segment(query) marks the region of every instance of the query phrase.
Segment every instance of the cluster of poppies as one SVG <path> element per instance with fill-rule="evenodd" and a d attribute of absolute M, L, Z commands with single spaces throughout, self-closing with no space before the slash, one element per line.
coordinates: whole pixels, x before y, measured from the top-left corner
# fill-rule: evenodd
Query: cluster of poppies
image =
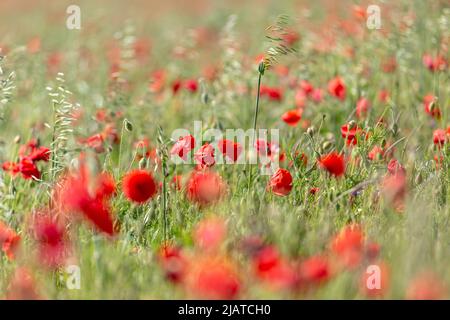
<path fill-rule="evenodd" d="M 14 176 L 20 173 L 24 179 L 40 179 L 41 173 L 37 167 L 37 163 L 41 161 L 48 162 L 50 158 L 50 149 L 46 147 L 39 145 L 38 139 L 32 139 L 27 143 L 19 148 L 19 158 L 18 162 L 4 162 L 2 165 L 3 170 L 10 173 Z"/>

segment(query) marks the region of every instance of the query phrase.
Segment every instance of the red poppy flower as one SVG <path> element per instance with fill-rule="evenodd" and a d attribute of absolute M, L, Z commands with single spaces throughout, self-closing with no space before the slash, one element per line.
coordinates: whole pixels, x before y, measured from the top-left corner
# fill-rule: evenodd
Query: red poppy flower
<path fill-rule="evenodd" d="M 434 72 L 438 71 L 445 70 L 447 66 L 447 62 L 445 58 L 443 56 L 439 55 L 438 55 L 434 57 L 429 54 L 425 54 L 422 59 L 424 66 L 428 68 L 430 71 Z"/>
<path fill-rule="evenodd" d="M 361 262 L 362 258 L 363 251 L 364 235 L 359 225 L 349 225 L 344 227 L 337 236 L 332 239 L 331 246 L 332 252 L 336 255 L 341 263 L 345 266 L 349 268 L 354 268 Z"/>
<path fill-rule="evenodd" d="M 268 189 L 272 191 L 275 194 L 279 196 L 285 196 L 289 194 L 291 192 L 292 188 L 292 184 L 293 180 L 291 175 L 290 172 L 285 169 L 279 168 L 272 176 L 269 181 L 268 185 Z"/>
<path fill-rule="evenodd" d="M 122 183 L 123 192 L 128 199 L 132 201 L 140 204 L 145 202 L 152 198 L 156 194 L 157 190 L 157 186 L 154 180 L 152 174 L 145 170 L 133 170 L 125 175 L 123 178 Z"/>
<path fill-rule="evenodd" d="M 190 200 L 197 203 L 201 205 L 207 205 L 215 202 L 219 200 L 225 191 L 225 186 L 221 178 L 217 173 L 210 171 L 194 171 L 191 175 L 188 181 L 187 186 L 187 195 Z"/>
<path fill-rule="evenodd" d="M 33 179 L 31 178 L 40 179 L 40 172 L 37 167 L 36 163 L 40 161 L 48 162 L 50 155 L 50 151 L 48 148 L 40 146 L 37 139 L 32 139 L 27 143 L 19 148 L 19 163 L 7 162 L 3 163 L 2 167 L 4 171 L 10 172 L 13 176 L 20 172 L 25 179 Z"/>
<path fill-rule="evenodd" d="M 295 106 L 300 109 L 304 108 L 306 104 L 307 98 L 307 96 L 304 91 L 300 89 L 301 90 L 297 90 L 294 98 L 295 100 Z"/>
<path fill-rule="evenodd" d="M 20 236 L 13 230 L 1 221 L 0 222 L 0 246 L 2 250 L 10 260 L 14 259 L 15 252 L 17 251 L 20 241 Z"/>
<path fill-rule="evenodd" d="M 109 235 L 113 235 L 117 231 L 115 228 L 110 206 L 108 201 L 111 195 L 111 187 L 105 188 L 105 184 L 102 182 L 103 176 L 91 177 L 90 173 L 83 158 L 81 157 L 78 172 L 72 173 L 63 178 L 59 184 L 55 194 L 55 202 L 60 205 L 63 212 L 70 213 L 82 213 L 84 217 L 88 219 L 97 229 Z"/>
<path fill-rule="evenodd" d="M 300 81 L 300 87 L 306 95 L 311 95 L 313 93 L 314 89 L 313 85 L 308 81 L 307 80 L 304 80 Z"/>
<path fill-rule="evenodd" d="M 175 80 L 172 84 L 172 89 L 173 95 L 176 95 L 181 88 L 183 83 L 182 80 L 179 79 Z"/>
<path fill-rule="evenodd" d="M 295 110 L 290 110 L 286 112 L 282 115 L 282 119 L 284 122 L 290 126 L 291 126 L 295 127 L 301 119 L 302 114 L 301 110 L 297 109 L 293 109 Z"/>
<path fill-rule="evenodd" d="M 353 5 L 353 16 L 359 20 L 364 21 L 365 21 L 367 17 L 367 13 L 365 8 L 361 6 L 357 5 Z"/>
<path fill-rule="evenodd" d="M 234 299 L 238 297 L 242 287 L 240 278 L 236 267 L 227 257 L 217 256 L 211 256 L 207 256 L 195 257 L 190 264 L 186 276 L 186 287 L 189 293 L 198 298 L 217 299 Z"/>
<path fill-rule="evenodd" d="M 321 157 L 319 160 L 319 165 L 331 174 L 337 177 L 341 176 L 344 174 L 345 170 L 345 166 L 344 157 L 335 152 L 333 152 Z"/>
<path fill-rule="evenodd" d="M 238 159 L 242 151 L 242 147 L 239 143 L 235 142 L 225 139 L 220 139 L 218 143 L 218 147 L 220 152 L 230 161 L 236 162 Z"/>
<path fill-rule="evenodd" d="M 284 41 L 287 46 L 291 46 L 298 42 L 300 38 L 300 36 L 298 32 L 294 30 L 287 30 L 282 36 L 283 41 Z"/>
<path fill-rule="evenodd" d="M 378 258 L 380 253 L 380 246 L 378 243 L 374 242 L 371 242 L 366 245 L 366 256 L 369 261 L 372 261 Z"/>
<path fill-rule="evenodd" d="M 36 165 L 30 158 L 26 157 L 27 158 L 22 158 L 18 164 L 18 169 L 19 171 L 25 179 L 30 179 L 34 178 L 36 179 L 40 179 L 41 174 Z"/>
<path fill-rule="evenodd" d="M 92 149 L 96 152 L 98 153 L 102 153 L 105 151 L 104 144 L 104 140 L 103 135 L 99 133 L 100 134 L 95 134 L 87 138 L 88 139 L 81 140 L 81 143 Z"/>
<path fill-rule="evenodd" d="M 210 167 L 214 165 L 215 163 L 215 157 L 214 159 L 215 154 L 215 150 L 213 146 L 208 143 L 206 143 L 196 151 L 194 155 L 194 159 L 196 163 L 200 166 L 200 168 Z"/>
<path fill-rule="evenodd" d="M 18 164 L 13 162 L 4 162 L 2 165 L 2 169 L 7 172 L 14 176 L 18 173 L 20 172 Z"/>
<path fill-rule="evenodd" d="M 157 93 L 162 91 L 165 85 L 166 76 L 166 72 L 163 70 L 155 70 L 150 77 L 151 78 L 149 86 L 150 91 L 153 92 Z"/>
<path fill-rule="evenodd" d="M 186 135 L 188 136 L 180 137 L 179 139 L 173 146 L 170 152 L 172 156 L 173 155 L 177 155 L 185 161 L 187 160 L 187 154 L 194 148 L 195 144 L 195 140 L 193 136 L 191 135 Z"/>
<path fill-rule="evenodd" d="M 310 284 L 320 284 L 328 280 L 331 275 L 330 265 L 328 260 L 326 257 L 320 255 L 312 256 L 301 263 L 300 267 L 300 271 L 302 279 L 303 280 Z"/>
<path fill-rule="evenodd" d="M 397 62 L 395 57 L 387 57 L 382 63 L 381 69 L 382 67 L 383 72 L 388 73 L 393 73 L 397 68 Z"/>
<path fill-rule="evenodd" d="M 196 227 L 194 233 L 194 241 L 197 246 L 202 249 L 210 250 L 214 250 L 218 248 L 223 242 L 225 238 L 227 230 L 224 220 L 220 218 L 216 217 L 210 217 L 199 222 Z"/>
<path fill-rule="evenodd" d="M 347 146 L 348 145 L 354 145 L 357 143 L 357 139 L 356 135 L 360 133 L 361 131 L 361 129 L 356 125 L 346 124 L 342 126 L 341 127 L 341 131 L 342 137 L 346 139 Z"/>
<path fill-rule="evenodd" d="M 344 100 L 346 96 L 346 88 L 344 83 L 341 77 L 337 76 L 328 83 L 328 90 L 331 95 L 341 100 Z"/>
<path fill-rule="evenodd" d="M 404 205 L 404 200 L 406 196 L 406 175 L 402 171 L 398 171 L 396 175 L 389 174 L 384 177 L 381 184 L 381 187 L 383 195 L 387 200 L 388 202 L 392 204 L 397 211 L 403 211 Z"/>
<path fill-rule="evenodd" d="M 442 279 L 441 279 L 431 272 L 423 272 L 415 277 L 408 286 L 406 295 L 407 299 L 414 300 L 439 300 L 447 298 L 447 289 L 443 283 Z"/>
<path fill-rule="evenodd" d="M 406 172 L 403 166 L 395 159 L 391 159 L 387 166 L 388 172 L 392 175 L 401 174 L 405 174 Z"/>
<path fill-rule="evenodd" d="M 174 283 L 179 283 L 183 281 L 185 276 L 187 266 L 187 262 L 185 257 L 181 249 L 167 244 L 162 246 L 163 247 L 159 250 L 158 259 L 159 263 L 160 261 L 161 266 L 165 273 L 167 279 Z"/>
<path fill-rule="evenodd" d="M 98 175 L 97 179 L 96 198 L 104 198 L 106 199 L 112 196 L 116 193 L 116 187 L 114 179 L 110 174 L 105 172 Z"/>
<path fill-rule="evenodd" d="M 389 92 L 386 90 L 380 90 L 378 96 L 379 101 L 384 102 L 382 103 L 386 103 L 389 98 Z"/>
<path fill-rule="evenodd" d="M 374 146 L 370 152 L 368 154 L 368 158 L 373 161 L 374 160 L 381 159 L 384 155 L 384 151 L 381 147 L 377 146 Z"/>
<path fill-rule="evenodd" d="M 299 283 L 299 276 L 298 272 L 294 266 L 280 256 L 276 248 L 268 246 L 259 251 L 253 261 L 256 276 L 267 284 L 273 289 L 278 290 L 291 290 L 296 288 Z"/>
<path fill-rule="evenodd" d="M 278 144 L 274 143 L 270 143 L 263 139 L 258 139 L 255 143 L 255 147 L 259 155 L 263 157 L 268 157 L 272 158 L 276 156 L 276 155 L 280 155 L 280 148 Z"/>
<path fill-rule="evenodd" d="M 311 98 L 314 102 L 319 103 L 323 100 L 323 90 L 319 88 L 315 88 L 313 92 L 311 94 Z"/>
<path fill-rule="evenodd" d="M 425 96 L 424 95 L 423 101 L 424 109 L 427 114 L 436 119 L 440 119 L 441 117 L 441 112 L 439 106 L 435 103 L 436 99 L 436 98 L 433 94 L 429 94 Z"/>
<path fill-rule="evenodd" d="M 445 130 L 443 129 L 436 129 L 433 133 L 433 142 L 434 144 L 439 146 L 440 147 L 444 145 L 446 143 L 447 139 L 447 134 Z"/>
<path fill-rule="evenodd" d="M 6 298 L 9 300 L 38 300 L 42 298 L 37 291 L 35 281 L 30 271 L 24 267 L 21 267 L 16 269 L 12 278 L 8 286 L 7 291 Z"/>
<path fill-rule="evenodd" d="M 36 215 L 34 218 L 34 227 L 33 225 L 34 236 L 37 242 L 40 262 L 44 265 L 50 268 L 57 268 L 62 265 L 63 265 L 68 256 L 69 250 L 68 244 L 64 234 L 64 227 L 51 217 L 47 215 Z"/>
<path fill-rule="evenodd" d="M 46 147 L 40 146 L 41 147 L 37 147 L 29 154 L 29 158 L 34 162 L 39 161 L 45 161 L 45 162 L 49 161 L 50 155 L 50 149 Z"/>
<path fill-rule="evenodd" d="M 184 87 L 189 91 L 193 93 L 197 91 L 198 87 L 198 85 L 197 80 L 193 79 L 189 79 L 184 82 Z"/>
<path fill-rule="evenodd" d="M 260 95 L 262 96 L 266 96 L 269 100 L 278 102 L 282 100 L 282 92 L 280 88 L 265 86 L 266 85 L 262 85 L 260 88 Z"/>
<path fill-rule="evenodd" d="M 370 107 L 370 103 L 369 103 L 368 99 L 364 98 L 360 98 L 357 103 L 356 106 L 356 116 L 359 118 L 366 116 Z"/>

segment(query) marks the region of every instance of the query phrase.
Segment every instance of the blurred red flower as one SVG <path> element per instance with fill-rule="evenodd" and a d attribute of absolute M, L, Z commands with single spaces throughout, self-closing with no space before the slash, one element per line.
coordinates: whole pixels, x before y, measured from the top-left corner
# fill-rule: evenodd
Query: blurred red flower
<path fill-rule="evenodd" d="M 332 175 L 339 177 L 343 175 L 345 171 L 345 166 L 344 157 L 336 152 L 332 152 L 328 154 L 321 157 L 318 161 L 320 166 L 330 173 Z"/>
<path fill-rule="evenodd" d="M 199 298 L 214 299 L 234 299 L 238 297 L 242 287 L 241 281 L 236 266 L 227 257 L 221 256 L 211 256 L 199 256 L 193 257 L 188 268 L 185 282 L 187 291 L 194 296 Z"/>
<path fill-rule="evenodd" d="M 236 162 L 238 159 L 242 151 L 242 147 L 239 143 L 235 142 L 226 139 L 222 139 L 218 141 L 218 147 L 220 152 L 230 161 Z"/>
<path fill-rule="evenodd" d="M 448 293 L 447 289 L 444 285 L 442 279 L 439 278 L 434 274 L 430 272 L 423 272 L 415 277 L 410 283 L 407 289 L 406 298 L 412 300 L 439 300 L 448 298 Z"/>
<path fill-rule="evenodd" d="M 303 261 L 300 265 L 300 272 L 302 280 L 309 284 L 315 284 L 313 285 L 321 284 L 329 279 L 331 275 L 331 271 L 330 264 L 327 257 L 320 255 L 309 257 L 309 258 Z"/>
<path fill-rule="evenodd" d="M 14 274 L 8 286 L 6 297 L 9 300 L 38 300 L 42 298 L 37 291 L 35 281 L 31 273 L 26 267 L 20 267 L 16 269 Z"/>
<path fill-rule="evenodd" d="M 201 205 L 207 205 L 218 201 L 223 195 L 225 191 L 225 185 L 220 176 L 216 173 L 212 171 L 206 170 L 200 171 L 193 171 L 187 183 L 187 197 L 192 201 L 197 203 Z"/>
<path fill-rule="evenodd" d="M 281 257 L 277 249 L 272 246 L 267 246 L 259 251 L 254 258 L 253 261 L 256 276 L 267 284 L 272 288 L 276 290 L 292 290 L 298 287 L 300 278 L 298 272 L 294 266 Z"/>
<path fill-rule="evenodd" d="M 187 265 L 186 258 L 180 248 L 173 246 L 169 244 L 164 244 L 161 248 L 158 253 L 158 261 L 160 262 L 161 266 L 165 273 L 166 278 L 170 281 L 174 283 L 181 283 L 184 279 L 186 271 Z"/>
<path fill-rule="evenodd" d="M 147 201 L 153 197 L 157 192 L 157 186 L 152 174 L 145 170 L 134 170 L 129 172 L 123 177 L 122 184 L 122 188 L 125 195 L 129 200 L 139 204 L 143 203 Z"/>
<path fill-rule="evenodd" d="M 344 100 L 346 96 L 346 88 L 342 78 L 338 76 L 329 81 L 328 86 L 328 90 L 331 95 L 341 100 Z"/>
<path fill-rule="evenodd" d="M 331 248 L 332 252 L 336 255 L 340 263 L 346 267 L 350 268 L 354 268 L 361 262 L 363 254 L 364 235 L 359 225 L 353 224 L 352 225 L 348 225 L 341 229 L 338 235 L 333 238 L 331 242 Z"/>
<path fill-rule="evenodd" d="M 206 143 L 198 149 L 195 153 L 194 155 L 194 159 L 197 164 L 200 168 L 211 167 L 215 164 L 215 151 L 214 147 L 210 144 Z"/>
<path fill-rule="evenodd" d="M 13 229 L 9 228 L 6 224 L 1 221 L 0 222 L 0 244 L 1 248 L 4 253 L 10 260 L 14 259 L 16 251 L 17 251 L 20 241 L 20 237 Z"/>
<path fill-rule="evenodd" d="M 445 70 L 447 67 L 447 62 L 445 58 L 441 55 L 437 55 L 434 57 L 429 54 L 425 54 L 422 59 L 424 66 L 428 68 L 429 70 L 433 72 Z"/>
<path fill-rule="evenodd" d="M 209 217 L 199 222 L 196 227 L 193 235 L 194 239 L 194 243 L 200 248 L 204 250 L 214 250 L 218 249 L 223 242 L 225 238 L 227 231 L 226 225 L 224 220 L 218 217 Z"/>
<path fill-rule="evenodd" d="M 447 139 L 447 134 L 445 130 L 443 129 L 436 129 L 433 133 L 433 143 L 439 147 L 441 147 L 446 143 Z"/>
<path fill-rule="evenodd" d="M 295 127 L 301 119 L 302 113 L 302 111 L 298 109 L 293 109 L 295 110 L 290 110 L 286 112 L 282 115 L 282 120 L 287 124 L 290 126 L 291 126 Z"/>
<path fill-rule="evenodd" d="M 198 87 L 198 85 L 197 80 L 193 79 L 189 79 L 184 82 L 184 86 L 188 91 L 193 92 L 193 93 L 197 91 Z"/>
<path fill-rule="evenodd" d="M 112 194 L 111 181 L 106 184 L 109 187 L 105 187 L 105 176 L 103 174 L 92 177 L 90 172 L 87 167 L 83 155 L 80 159 L 79 167 L 77 172 L 67 174 L 58 185 L 55 194 L 55 201 L 61 208 L 64 212 L 71 213 L 75 212 L 80 213 L 86 218 L 99 230 L 109 235 L 112 235 L 116 232 L 109 201 Z"/>
<path fill-rule="evenodd" d="M 173 146 L 170 152 L 172 156 L 173 155 L 177 155 L 185 161 L 187 160 L 187 154 L 194 148 L 195 144 L 195 140 L 193 136 L 191 135 L 186 135 L 188 136 L 180 137 L 179 139 Z"/>
<path fill-rule="evenodd" d="M 341 133 L 342 137 L 346 139 L 346 144 L 349 145 L 355 145 L 357 142 L 357 138 L 356 136 L 361 133 L 362 130 L 355 124 L 346 124 L 342 126 L 341 127 Z"/>
<path fill-rule="evenodd" d="M 440 119 L 441 117 L 441 111 L 439 107 L 436 103 L 436 98 L 433 94 L 429 94 L 425 96 L 424 95 L 423 101 L 424 109 L 427 114 L 436 119 Z"/>
<path fill-rule="evenodd" d="M 356 106 L 356 115 L 358 118 L 362 118 L 366 116 L 370 108 L 370 103 L 367 98 L 360 98 L 357 103 Z"/>
<path fill-rule="evenodd" d="M 38 141 L 36 139 L 32 139 L 27 143 L 19 148 L 19 160 L 17 163 L 11 162 L 6 162 L 2 164 L 2 169 L 7 172 L 14 176 L 18 173 L 21 173 L 24 179 L 40 179 L 41 175 L 36 163 L 40 161 L 48 162 L 50 157 L 50 150 L 47 148 L 39 145 Z"/>
<path fill-rule="evenodd" d="M 262 96 L 266 96 L 269 100 L 279 102 L 283 99 L 282 91 L 280 88 L 265 86 L 266 85 L 261 85 L 260 90 L 260 95 Z"/>
<path fill-rule="evenodd" d="M 68 256 L 70 248 L 67 240 L 65 234 L 64 226 L 57 222 L 55 218 L 47 214 L 42 214 L 36 213 L 33 218 L 33 234 L 38 246 L 38 254 L 40 262 L 47 267 L 52 268 L 57 268 L 64 264 Z"/>
<path fill-rule="evenodd" d="M 293 186 L 292 185 L 293 180 L 291 175 L 289 171 L 285 169 L 279 168 L 271 177 L 268 184 L 267 188 L 276 195 L 280 196 L 284 196 L 288 195 L 291 191 Z"/>

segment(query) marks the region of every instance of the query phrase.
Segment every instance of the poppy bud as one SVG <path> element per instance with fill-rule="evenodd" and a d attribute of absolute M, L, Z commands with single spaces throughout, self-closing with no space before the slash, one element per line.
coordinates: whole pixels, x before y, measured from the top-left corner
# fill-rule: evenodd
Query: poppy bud
<path fill-rule="evenodd" d="M 333 142 L 329 141 L 325 141 L 322 145 L 322 148 L 323 152 L 326 152 L 330 150 L 333 146 Z"/>
<path fill-rule="evenodd" d="M 21 140 L 21 138 L 18 134 L 14 139 L 14 143 L 17 144 L 19 144 Z"/>
<path fill-rule="evenodd" d="M 202 92 L 201 99 L 202 103 L 206 104 L 204 105 L 208 104 L 209 98 L 209 97 L 208 93 L 204 92 L 203 94 Z"/>
<path fill-rule="evenodd" d="M 429 105 L 429 110 L 431 114 L 434 114 L 435 110 L 439 110 L 439 107 L 437 99 L 434 99 Z"/>
<path fill-rule="evenodd" d="M 356 122 L 353 120 L 351 120 L 348 124 L 349 129 L 352 129 L 356 127 Z"/>
<path fill-rule="evenodd" d="M 258 66 L 258 70 L 261 75 L 264 75 L 265 69 L 265 65 L 264 61 L 261 61 Z"/>
<path fill-rule="evenodd" d="M 124 121 L 125 127 L 125 129 L 129 132 L 133 131 L 133 126 L 131 122 L 129 120 L 125 119 Z"/>
<path fill-rule="evenodd" d="M 306 133 L 311 137 L 313 137 L 315 133 L 315 131 L 316 131 L 314 126 L 310 126 L 307 130 Z"/>
<path fill-rule="evenodd" d="M 147 165 L 147 159 L 148 158 L 144 157 L 139 161 L 139 169 L 142 169 L 146 167 Z"/>

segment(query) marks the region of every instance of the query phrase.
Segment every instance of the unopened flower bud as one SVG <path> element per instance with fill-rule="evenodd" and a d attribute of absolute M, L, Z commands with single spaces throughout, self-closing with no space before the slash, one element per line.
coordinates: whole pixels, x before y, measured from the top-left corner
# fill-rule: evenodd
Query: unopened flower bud
<path fill-rule="evenodd" d="M 125 125 L 125 129 L 129 132 L 133 131 L 133 127 L 132 123 L 129 120 L 125 119 L 124 121 Z"/>
<path fill-rule="evenodd" d="M 261 61 L 258 66 L 258 70 L 261 75 L 263 75 L 265 71 L 265 65 L 264 61 Z"/>
<path fill-rule="evenodd" d="M 310 126 L 310 128 L 309 126 L 306 132 L 310 137 L 313 137 L 315 133 L 315 131 L 316 131 L 314 126 Z"/>

